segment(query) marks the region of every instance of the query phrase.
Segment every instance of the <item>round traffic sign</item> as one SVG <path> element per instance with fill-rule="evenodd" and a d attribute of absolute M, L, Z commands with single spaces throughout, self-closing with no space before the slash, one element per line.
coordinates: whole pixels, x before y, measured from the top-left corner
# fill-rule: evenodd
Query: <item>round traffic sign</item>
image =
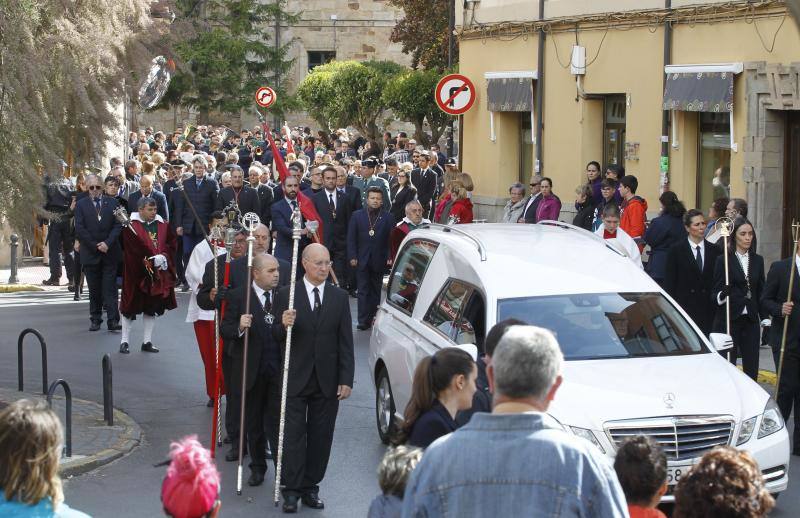
<path fill-rule="evenodd" d="M 256 102 L 259 106 L 263 108 L 267 108 L 271 106 L 275 102 L 277 97 L 275 92 L 272 88 L 268 87 L 261 87 L 256 91 L 255 98 Z"/>
<path fill-rule="evenodd" d="M 450 74 L 443 77 L 438 83 L 435 90 L 435 96 L 437 104 L 442 111 L 451 115 L 459 115 L 464 113 L 470 109 L 474 103 L 476 98 L 476 91 L 474 85 L 466 76 L 459 74 Z"/>

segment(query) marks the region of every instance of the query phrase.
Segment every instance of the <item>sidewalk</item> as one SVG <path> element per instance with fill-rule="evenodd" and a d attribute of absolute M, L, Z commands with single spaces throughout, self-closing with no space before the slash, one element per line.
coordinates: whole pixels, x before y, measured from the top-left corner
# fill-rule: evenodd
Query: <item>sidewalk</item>
<path fill-rule="evenodd" d="M 42 281 L 48 279 L 50 275 L 49 266 L 43 265 L 41 261 L 42 260 L 21 263 L 17 271 L 18 283 L 14 284 L 8 284 L 10 276 L 10 268 L 6 267 L 0 269 L 0 293 L 13 293 L 27 291 L 62 291 L 67 292 L 67 277 L 62 265 L 62 286 L 46 286 L 42 285 Z"/>
<path fill-rule="evenodd" d="M 140 444 L 142 432 L 139 426 L 126 414 L 118 410 L 114 410 L 114 426 L 106 426 L 103 416 L 103 405 L 88 401 L 72 398 L 72 458 L 61 457 L 60 474 L 63 478 L 82 474 L 109 463 L 129 453 Z M 0 409 L 20 399 L 46 400 L 45 396 L 6 388 L 0 388 Z M 60 387 L 58 394 L 54 396 L 53 407 L 64 427 L 66 425 L 65 416 L 66 402 Z"/>

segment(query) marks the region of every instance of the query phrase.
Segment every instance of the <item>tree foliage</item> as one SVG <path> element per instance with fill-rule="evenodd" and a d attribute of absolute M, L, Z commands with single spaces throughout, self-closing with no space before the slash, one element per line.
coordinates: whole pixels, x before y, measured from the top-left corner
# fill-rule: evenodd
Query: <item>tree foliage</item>
<path fill-rule="evenodd" d="M 149 14 L 149 0 L 89 0 L 78 2 L 63 0 L 0 0 L 0 219 L 5 219 L 19 232 L 26 234 L 31 225 L 33 208 L 42 206 L 41 180 L 36 170 L 42 167 L 46 173 L 56 171 L 57 160 L 71 151 L 76 166 L 96 164 L 112 131 L 118 128 L 120 120 L 114 108 L 146 72 L 161 34 L 161 22 L 154 23 Z"/>
<path fill-rule="evenodd" d="M 276 22 L 284 25 L 293 23 L 298 17 L 285 12 L 286 0 L 263 2 L 259 0 L 177 0 L 176 5 L 180 16 L 191 24 L 191 35 L 187 38 L 183 32 L 176 34 L 175 48 L 179 68 L 159 108 L 176 105 L 197 108 L 201 119 L 207 121 L 208 113 L 213 110 L 234 114 L 242 109 L 254 108 L 253 96 L 258 87 L 268 84 L 278 93 L 278 100 L 269 111 L 280 114 L 293 107 L 292 100 L 285 88 L 283 79 L 292 65 L 292 60 L 288 59 L 289 43 L 276 47 L 274 41 L 274 27 Z"/>
<path fill-rule="evenodd" d="M 448 63 L 448 16 L 451 0 L 389 0 L 390 5 L 403 9 L 405 17 L 396 24 L 391 36 L 391 41 L 402 44 L 403 52 L 412 56 L 412 68 L 418 68 L 442 70 L 446 68 Z M 456 55 L 453 56 L 453 63 L 457 62 L 457 46 L 455 46 Z"/>
<path fill-rule="evenodd" d="M 383 93 L 384 101 L 387 105 L 399 119 L 406 120 L 413 123 L 415 127 L 415 139 L 425 147 L 429 147 L 431 143 L 437 142 L 444 132 L 450 119 L 448 115 L 441 111 L 436 103 L 434 90 L 441 74 L 435 70 L 425 71 L 414 70 L 406 72 L 393 80 L 389 83 Z M 430 128 L 430 136 L 423 130 L 426 120 Z"/>
<path fill-rule="evenodd" d="M 371 139 L 378 138 L 380 130 L 376 121 L 387 108 L 383 93 L 388 84 L 407 69 L 395 63 L 386 61 L 334 61 L 314 68 L 298 87 L 298 97 L 312 117 L 322 126 L 329 129 L 348 126 L 353 126 L 361 133 Z"/>

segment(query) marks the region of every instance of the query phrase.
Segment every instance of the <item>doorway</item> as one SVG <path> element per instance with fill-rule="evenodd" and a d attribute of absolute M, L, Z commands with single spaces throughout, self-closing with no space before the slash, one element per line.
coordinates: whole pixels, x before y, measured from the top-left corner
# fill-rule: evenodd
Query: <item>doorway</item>
<path fill-rule="evenodd" d="M 793 244 L 791 224 L 793 220 L 800 223 L 800 182 L 800 111 L 787 111 L 786 123 L 784 164 L 783 221 L 782 250 L 781 257 L 788 257 L 792 255 Z"/>
<path fill-rule="evenodd" d="M 626 95 L 609 95 L 605 97 L 604 136 L 604 167 L 614 164 L 619 165 L 624 165 L 625 136 L 626 130 Z"/>

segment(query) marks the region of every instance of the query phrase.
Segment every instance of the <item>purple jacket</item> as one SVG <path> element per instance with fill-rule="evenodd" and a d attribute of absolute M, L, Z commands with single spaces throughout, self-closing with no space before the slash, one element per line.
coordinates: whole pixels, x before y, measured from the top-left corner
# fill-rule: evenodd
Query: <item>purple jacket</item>
<path fill-rule="evenodd" d="M 547 220 L 558 220 L 561 208 L 561 202 L 559 198 L 553 194 L 548 197 L 544 197 L 538 206 L 536 214 L 536 222 Z"/>

